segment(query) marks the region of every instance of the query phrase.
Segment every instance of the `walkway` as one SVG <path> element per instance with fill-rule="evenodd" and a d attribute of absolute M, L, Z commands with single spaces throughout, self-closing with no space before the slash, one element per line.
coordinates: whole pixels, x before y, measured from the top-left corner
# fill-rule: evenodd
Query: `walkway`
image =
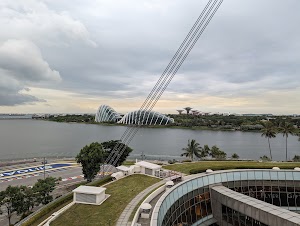
<path fill-rule="evenodd" d="M 131 201 L 126 207 L 120 216 L 116 224 L 118 226 L 131 226 L 131 222 L 129 222 L 129 219 L 131 214 L 140 201 L 143 200 L 146 195 L 153 190 L 161 185 L 165 184 L 166 181 L 164 180 L 161 181 L 147 188 L 140 193 L 133 199 Z"/>

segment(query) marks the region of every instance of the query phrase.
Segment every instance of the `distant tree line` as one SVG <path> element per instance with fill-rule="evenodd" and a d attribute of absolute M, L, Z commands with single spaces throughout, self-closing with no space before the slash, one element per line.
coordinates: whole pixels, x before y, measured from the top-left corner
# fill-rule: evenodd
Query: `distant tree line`
<path fill-rule="evenodd" d="M 58 115 L 59 116 L 54 115 L 50 115 L 48 119 L 46 119 L 50 121 L 61 122 L 68 122 L 85 123 L 93 123 L 95 122 L 94 118 L 95 119 L 94 115 L 87 114 L 79 115 L 72 114 L 68 114 L 66 115 L 62 115 L 64 116 Z"/>
<path fill-rule="evenodd" d="M 199 159 L 203 159 L 209 156 L 214 159 L 221 160 L 222 160 L 226 159 L 227 155 L 224 151 L 220 150 L 220 148 L 215 145 L 210 148 L 208 145 L 204 145 L 202 148 L 200 145 L 196 140 L 192 139 L 193 140 L 188 140 L 188 146 L 182 149 L 184 152 L 180 155 L 190 158 L 192 162 L 193 161 L 195 157 Z M 237 154 L 235 157 L 238 158 Z"/>
<path fill-rule="evenodd" d="M 285 138 L 285 151 L 284 149 L 285 156 L 285 160 L 288 161 L 288 139 L 289 135 L 294 136 L 299 136 L 298 140 L 300 141 L 299 131 L 294 124 L 288 121 L 282 121 L 277 121 L 277 124 L 271 121 L 261 121 L 260 124 L 262 128 L 261 130 L 261 136 L 267 138 L 268 144 L 269 153 L 269 157 L 265 155 L 259 158 L 265 161 L 272 161 L 273 158 L 270 139 L 276 137 L 280 132 Z M 193 139 L 188 141 L 187 147 L 183 148 L 184 153 L 181 154 L 181 156 L 189 157 L 193 161 L 195 156 L 199 159 L 203 159 L 209 156 L 214 159 L 226 159 L 226 153 L 222 151 L 215 145 L 210 148 L 207 144 L 202 147 Z M 292 161 L 300 161 L 300 156 L 295 155 Z M 230 157 L 233 159 L 237 159 L 240 157 L 235 153 Z"/>
<path fill-rule="evenodd" d="M 231 115 L 227 116 L 221 115 L 208 115 L 174 114 L 167 115 L 174 119 L 174 123 L 169 126 L 182 127 L 195 127 L 211 129 L 222 130 L 229 130 L 252 131 L 260 131 L 262 128 L 261 122 L 268 120 L 272 121 L 276 125 L 278 125 L 285 121 L 286 121 L 292 124 L 297 128 L 300 128 L 300 117 L 282 116 L 274 116 L 270 117 L 264 116 L 241 116 Z"/>

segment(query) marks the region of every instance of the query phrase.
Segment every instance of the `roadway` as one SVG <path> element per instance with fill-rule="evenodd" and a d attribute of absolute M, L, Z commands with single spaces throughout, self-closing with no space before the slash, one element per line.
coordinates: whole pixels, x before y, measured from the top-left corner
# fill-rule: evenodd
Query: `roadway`
<path fill-rule="evenodd" d="M 73 162 L 56 162 L 47 164 L 44 171 L 44 167 L 41 163 L 25 164 L 7 168 L 0 171 L 0 191 L 5 190 L 7 186 L 11 185 L 14 186 L 26 185 L 27 186 L 32 186 L 36 183 L 38 179 L 44 179 L 44 176 L 47 177 L 49 176 L 58 178 L 61 177 L 62 181 L 60 182 L 60 186 L 67 185 L 76 181 L 82 181 L 83 179 L 82 170 L 81 166 Z"/>
<path fill-rule="evenodd" d="M 44 166 L 40 163 L 32 163 L 28 164 L 23 164 L 12 166 L 2 167 L 0 173 L 0 191 L 5 190 L 9 185 L 14 186 L 18 186 L 23 185 L 28 186 L 32 186 L 36 183 L 38 179 L 44 179 Z M 62 179 L 56 187 L 54 192 L 54 196 L 59 195 L 68 192 L 64 188 L 84 180 L 82 173 L 82 169 L 80 165 L 73 162 L 60 162 L 59 161 L 46 164 L 45 171 L 45 177 L 49 176 L 58 178 L 61 177 Z M 0 215 L 0 226 L 8 225 L 8 221 L 6 217 L 5 210 L 4 208 L 1 208 L 4 213 L 3 215 Z M 14 214 L 12 218 L 12 222 L 16 222 L 19 218 Z"/>
<path fill-rule="evenodd" d="M 62 179 L 56 187 L 53 193 L 52 193 L 54 197 L 65 194 L 70 190 L 67 188 L 76 183 L 78 183 L 84 180 L 82 173 L 82 169 L 81 165 L 71 161 L 61 161 L 57 160 L 49 163 L 44 166 L 41 162 L 37 162 L 10 166 L 1 167 L 0 172 L 0 191 L 5 190 L 9 185 L 14 186 L 19 186 L 23 185 L 28 186 L 33 186 L 39 179 L 43 179 L 49 176 L 57 178 L 61 177 Z M 5 210 L 2 206 L 3 215 L 0 215 L 0 226 L 8 225 L 8 221 L 6 217 Z M 14 214 L 12 218 L 12 222 L 16 222 L 19 218 Z M 111 169 L 111 171 L 115 172 L 115 169 Z M 97 177 L 101 177 L 98 174 Z"/>

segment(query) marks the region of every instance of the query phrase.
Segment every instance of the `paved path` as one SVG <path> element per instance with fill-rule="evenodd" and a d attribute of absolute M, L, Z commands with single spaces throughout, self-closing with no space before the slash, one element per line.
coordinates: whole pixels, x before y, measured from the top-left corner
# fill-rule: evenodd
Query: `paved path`
<path fill-rule="evenodd" d="M 120 216 L 116 224 L 118 226 L 131 226 L 131 222 L 129 222 L 129 220 L 130 216 L 134 209 L 145 196 L 150 192 L 161 185 L 165 184 L 167 182 L 164 180 L 161 181 L 147 188 L 137 195 L 126 207 Z"/>

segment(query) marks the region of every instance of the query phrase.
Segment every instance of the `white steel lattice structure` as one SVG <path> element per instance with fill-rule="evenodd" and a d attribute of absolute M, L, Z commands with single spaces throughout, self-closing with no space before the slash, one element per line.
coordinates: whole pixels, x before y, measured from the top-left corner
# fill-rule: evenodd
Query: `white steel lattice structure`
<path fill-rule="evenodd" d="M 101 105 L 98 110 L 95 117 L 95 121 L 98 122 L 116 122 L 121 118 L 120 116 L 114 109 L 107 105 Z"/>
<path fill-rule="evenodd" d="M 174 123 L 174 119 L 173 119 L 162 114 L 154 111 L 138 110 L 137 111 L 133 111 L 126 114 L 118 123 L 133 125 L 166 125 L 172 123 Z"/>

